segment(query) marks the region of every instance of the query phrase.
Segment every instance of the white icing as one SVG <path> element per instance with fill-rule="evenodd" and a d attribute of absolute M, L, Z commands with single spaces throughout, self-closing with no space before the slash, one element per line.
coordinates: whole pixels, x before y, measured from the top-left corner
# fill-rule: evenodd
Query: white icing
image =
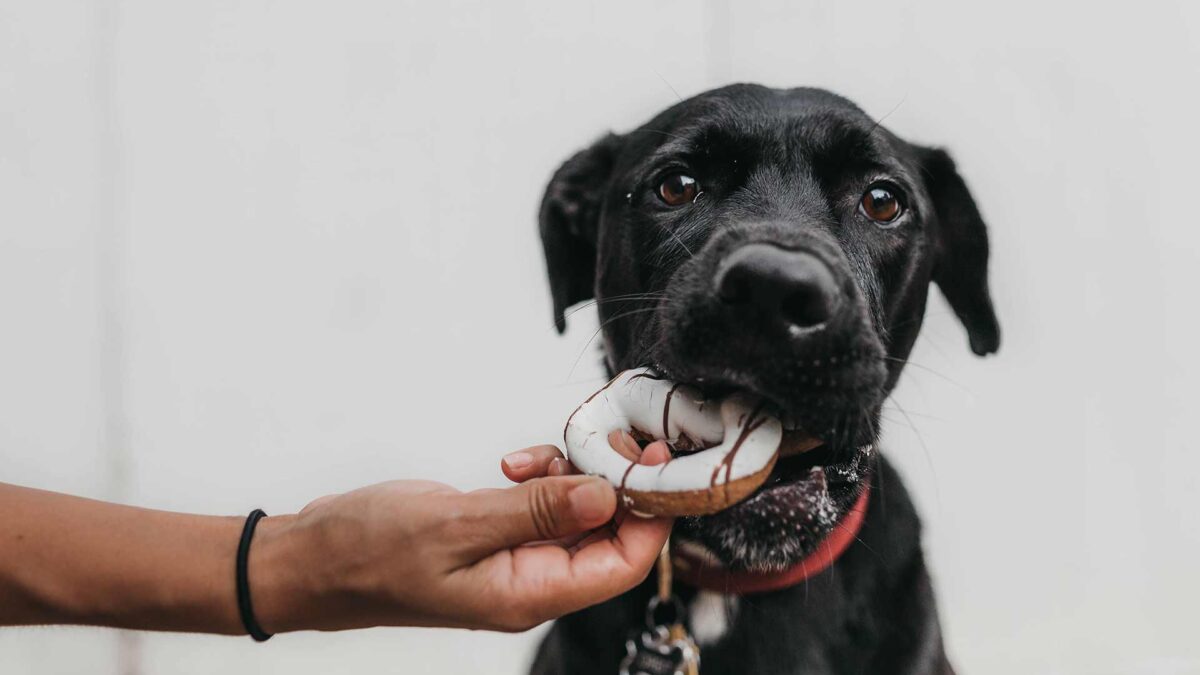
<path fill-rule="evenodd" d="M 706 401 L 698 390 L 658 379 L 647 369 L 623 371 L 607 386 L 582 405 L 569 420 L 564 434 L 567 453 L 572 463 L 584 473 L 603 476 L 615 485 L 638 491 L 666 492 L 709 489 L 718 466 L 717 483 L 731 482 L 758 472 L 766 466 L 778 449 L 783 434 L 779 420 L 760 411 L 755 415 L 757 401 L 743 394 L 734 394 L 718 402 Z M 611 447 L 607 436 L 614 430 L 630 430 L 634 428 L 656 438 L 677 442 L 683 434 L 705 445 L 716 444 L 707 450 L 675 458 L 664 465 L 636 465 Z M 748 424 L 757 426 L 746 434 L 729 467 L 721 466 Z M 667 430 L 662 427 L 668 394 L 671 398 Z"/>

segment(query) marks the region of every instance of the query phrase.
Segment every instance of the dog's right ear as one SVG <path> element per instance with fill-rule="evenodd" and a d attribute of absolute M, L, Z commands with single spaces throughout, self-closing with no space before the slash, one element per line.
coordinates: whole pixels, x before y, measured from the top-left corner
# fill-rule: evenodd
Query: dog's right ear
<path fill-rule="evenodd" d="M 547 187 L 540 209 L 539 227 L 545 255 L 553 302 L 554 323 L 559 333 L 565 331 L 565 310 L 575 303 L 592 298 L 594 293 L 598 225 L 604 195 L 607 190 L 621 142 L 621 137 L 609 134 L 567 160 L 556 172 Z"/>

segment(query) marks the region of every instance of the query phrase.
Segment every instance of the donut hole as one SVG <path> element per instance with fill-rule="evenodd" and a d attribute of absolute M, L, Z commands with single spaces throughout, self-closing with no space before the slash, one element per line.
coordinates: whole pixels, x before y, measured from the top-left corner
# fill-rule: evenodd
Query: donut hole
<path fill-rule="evenodd" d="M 628 430 L 621 429 L 613 430 L 608 436 L 608 441 L 611 447 L 624 457 L 634 462 L 638 461 L 644 449 L 651 443 L 659 440 L 663 440 L 641 430 L 635 428 Z M 683 433 L 676 441 L 666 441 L 673 458 L 692 454 L 715 447 L 715 445 L 705 445 L 696 441 Z"/>

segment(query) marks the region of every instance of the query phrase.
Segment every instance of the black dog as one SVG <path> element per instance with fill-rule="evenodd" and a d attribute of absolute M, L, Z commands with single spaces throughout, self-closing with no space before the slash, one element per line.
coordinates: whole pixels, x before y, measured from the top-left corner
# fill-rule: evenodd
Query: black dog
<path fill-rule="evenodd" d="M 539 217 L 559 331 L 568 306 L 595 296 L 601 317 L 607 368 L 614 372 L 642 365 L 715 394 L 735 389 L 753 392 L 826 443 L 822 448 L 779 463 L 771 479 L 754 496 L 716 516 L 679 519 L 671 541 L 715 558 L 731 569 L 774 570 L 793 565 L 814 551 L 870 482 L 872 497 L 859 538 L 830 569 L 795 587 L 741 598 L 681 590 L 702 648 L 704 674 L 952 673 L 944 653 L 932 590 L 921 552 L 918 516 L 895 472 L 874 449 L 883 399 L 894 386 L 921 326 L 930 283 L 935 281 L 966 328 L 973 351 L 982 356 L 999 348 L 999 329 L 987 286 L 988 246 L 984 222 L 947 153 L 907 143 L 881 127 L 850 102 L 827 91 L 734 85 L 678 103 L 632 133 L 608 136 L 566 161 L 550 182 Z M 642 624 L 650 583 L 621 597 L 556 622 L 537 655 L 533 673 L 616 674 L 628 633 Z"/>

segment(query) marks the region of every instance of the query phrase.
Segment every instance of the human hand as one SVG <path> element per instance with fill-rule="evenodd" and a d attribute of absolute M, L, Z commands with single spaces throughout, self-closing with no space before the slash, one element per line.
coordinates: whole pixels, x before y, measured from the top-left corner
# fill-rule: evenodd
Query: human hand
<path fill-rule="evenodd" d="M 463 493 L 443 484 L 424 481 L 393 481 L 315 500 L 296 515 L 262 520 L 249 556 L 250 584 L 258 622 L 269 632 L 306 629 L 332 630 L 383 625 L 438 626 L 520 631 L 623 593 L 645 579 L 670 531 L 671 520 L 623 517 L 612 485 L 600 478 L 577 475 L 554 446 L 538 446 L 506 456 L 501 468 L 519 486 Z M 658 464 L 670 458 L 665 444 L 656 443 L 641 453 L 641 464 Z"/>

